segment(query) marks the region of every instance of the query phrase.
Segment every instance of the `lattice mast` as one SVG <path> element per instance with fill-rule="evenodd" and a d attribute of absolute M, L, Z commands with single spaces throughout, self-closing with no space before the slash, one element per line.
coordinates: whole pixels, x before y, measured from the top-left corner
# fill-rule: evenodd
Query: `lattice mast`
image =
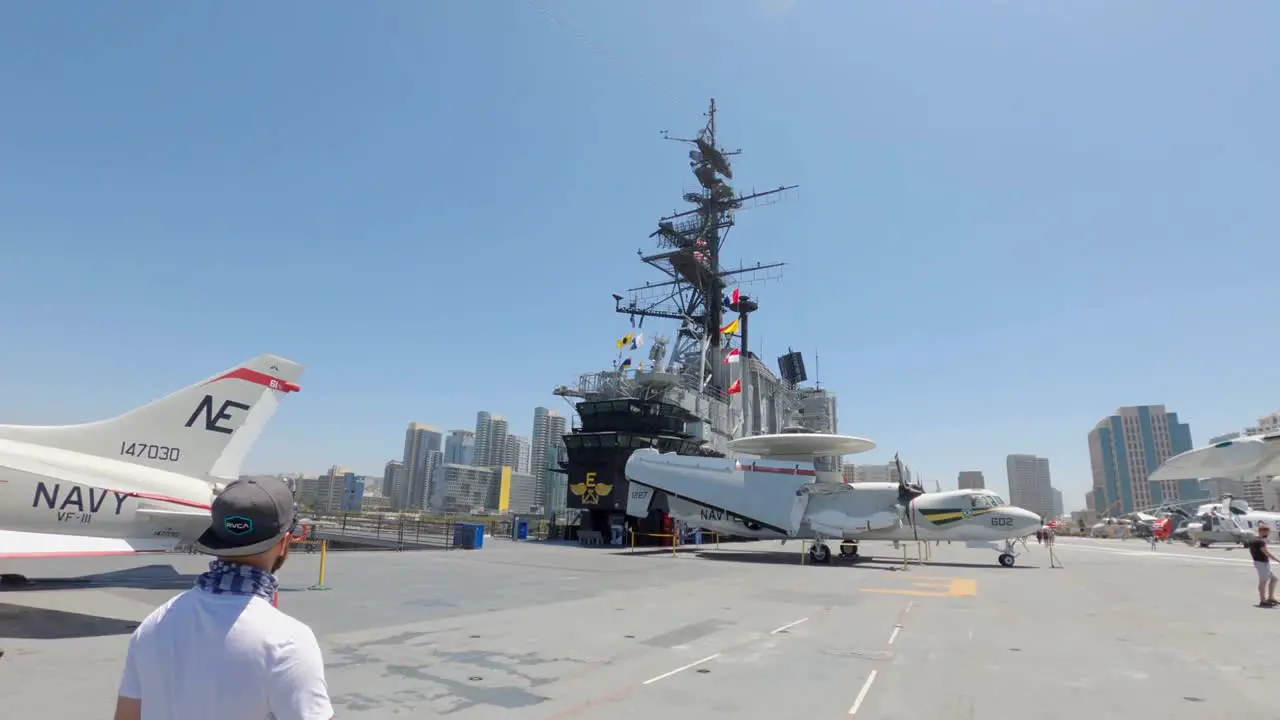
<path fill-rule="evenodd" d="M 682 197 L 695 208 L 659 219 L 657 230 L 649 236 L 655 238 L 660 252 L 648 255 L 638 251 L 642 261 L 662 271 L 670 279 L 629 289 L 630 299 L 615 295 L 617 312 L 628 315 L 642 327 L 645 318 L 654 317 L 683 322 L 672 344 L 670 362 L 698 375 L 703 384 L 714 374 L 708 371 L 722 344 L 720 329 L 726 324 L 724 294 L 731 283 L 741 287 L 780 277 L 784 263 L 778 262 L 725 270 L 720 261 L 729 230 L 735 225 L 735 213 L 749 202 L 772 199 L 752 206 L 772 204 L 780 193 L 798 187 L 794 185 L 741 195 L 725 181 L 734 179 L 729 159 L 742 150 L 726 151 L 719 146 L 716 129 L 716 106 L 714 98 L 710 101 L 705 127 L 692 139 L 673 137 L 663 130 L 664 139 L 690 144 L 690 167 L 701 188 Z M 702 361 L 704 344 L 708 351 L 707 363 Z"/>

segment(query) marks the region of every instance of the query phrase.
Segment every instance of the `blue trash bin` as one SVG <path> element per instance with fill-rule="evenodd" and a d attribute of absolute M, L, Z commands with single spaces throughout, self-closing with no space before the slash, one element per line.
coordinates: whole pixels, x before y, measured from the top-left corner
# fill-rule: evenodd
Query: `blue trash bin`
<path fill-rule="evenodd" d="M 454 528 L 453 547 L 465 549 L 482 549 L 485 525 L 481 523 L 456 522 Z"/>
<path fill-rule="evenodd" d="M 520 519 L 513 522 L 513 540 L 527 540 L 529 536 L 529 525 L 527 520 Z"/>

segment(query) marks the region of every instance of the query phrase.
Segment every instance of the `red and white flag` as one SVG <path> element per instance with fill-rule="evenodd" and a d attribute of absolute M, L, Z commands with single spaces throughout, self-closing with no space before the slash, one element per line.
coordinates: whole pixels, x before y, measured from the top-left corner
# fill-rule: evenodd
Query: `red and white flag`
<path fill-rule="evenodd" d="M 741 354 L 739 348 L 733 348 L 727 353 L 723 362 L 726 363 L 734 363 L 739 362 Z"/>
<path fill-rule="evenodd" d="M 740 393 L 742 389 L 741 384 L 741 379 L 735 380 L 733 384 L 726 390 L 726 394 L 730 395 Z"/>

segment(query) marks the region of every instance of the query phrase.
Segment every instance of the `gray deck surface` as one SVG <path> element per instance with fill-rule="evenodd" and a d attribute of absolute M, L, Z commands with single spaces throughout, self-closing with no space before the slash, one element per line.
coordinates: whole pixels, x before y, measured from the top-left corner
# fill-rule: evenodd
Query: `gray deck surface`
<path fill-rule="evenodd" d="M 901 570 L 901 560 L 801 567 L 796 544 L 756 543 L 673 556 L 488 539 L 483 551 L 353 552 L 331 554 L 327 592 L 304 590 L 315 581 L 319 555 L 294 554 L 282 573 L 281 608 L 313 626 L 326 651 L 331 692 L 338 718 L 734 718 L 846 718 L 861 694 L 856 718 L 982 719 L 1275 717 L 1280 665 L 1275 656 L 1280 610 L 1255 608 L 1254 572 L 1244 551 L 1163 545 L 1155 553 L 1139 541 L 1059 539 L 1056 553 L 1066 569 L 1048 569 L 1047 554 L 1033 542 L 1014 569 L 998 568 L 990 551 L 943 545 L 933 550 L 934 565 Z M 129 631 L 157 604 L 188 587 L 206 561 L 197 555 L 131 560 L 23 561 L 1 569 L 44 578 L 96 575 L 87 582 L 42 583 L 37 588 L 0 593 L 0 717 L 69 720 L 109 717 Z M 867 552 L 891 554 L 890 545 L 866 547 Z"/>

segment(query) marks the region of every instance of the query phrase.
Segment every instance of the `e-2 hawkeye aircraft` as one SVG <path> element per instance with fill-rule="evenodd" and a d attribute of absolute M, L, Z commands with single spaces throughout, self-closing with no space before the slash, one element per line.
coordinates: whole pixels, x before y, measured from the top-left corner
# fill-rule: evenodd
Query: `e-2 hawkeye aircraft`
<path fill-rule="evenodd" d="M 262 355 L 147 405 L 109 420 L 69 426 L 0 426 L 0 559 L 108 555 L 166 551 L 193 540 L 208 527 L 211 500 L 221 486 L 239 477 L 241 464 L 286 394 L 298 391 L 303 365 L 272 355 Z"/>
<path fill-rule="evenodd" d="M 873 441 L 855 437 L 821 434 L 792 427 L 780 434 L 745 437 L 729 442 L 732 451 L 761 456 L 755 460 L 685 456 L 648 449 L 637 450 L 629 457 L 625 471 L 631 486 L 627 514 L 642 517 L 657 506 L 690 526 L 715 530 L 730 535 L 762 539 L 813 539 L 809 558 L 818 563 L 830 562 L 831 552 L 826 540 L 841 540 L 841 554 L 856 555 L 859 541 L 962 541 L 972 546 L 998 547 L 1000 565 L 1008 567 L 1015 563 L 1014 543 L 1042 528 L 1041 518 L 1033 512 L 1009 505 L 992 491 L 962 490 L 926 494 L 918 485 L 899 483 L 845 483 L 838 472 L 816 470 L 814 458 L 852 454 L 875 448 Z"/>

